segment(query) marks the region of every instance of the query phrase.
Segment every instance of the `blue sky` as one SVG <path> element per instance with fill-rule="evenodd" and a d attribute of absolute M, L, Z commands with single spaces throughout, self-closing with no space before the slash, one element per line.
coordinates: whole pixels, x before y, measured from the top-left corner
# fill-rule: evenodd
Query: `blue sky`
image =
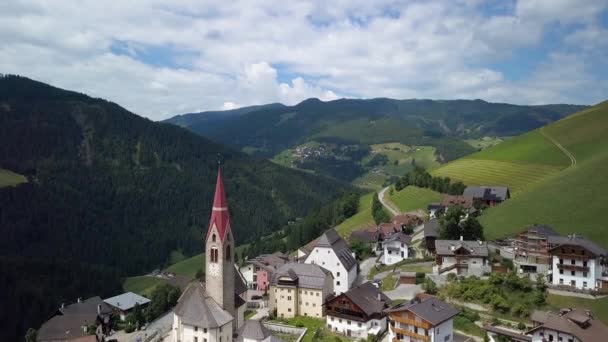
<path fill-rule="evenodd" d="M 139 114 L 156 120 L 186 112 L 223 109 L 272 102 L 294 104 L 313 96 L 327 101 L 343 97 L 362 98 L 382 97 L 448 99 L 462 98 L 523 104 L 559 103 L 593 104 L 608 99 L 608 1 L 536 0 L 517 1 L 487 0 L 403 1 L 399 0 L 273 1 L 216 1 L 182 0 L 167 2 L 158 0 L 106 1 L 82 0 L 76 7 L 72 1 L 7 0 L 0 3 L 0 72 L 19 74 L 114 101 Z"/>

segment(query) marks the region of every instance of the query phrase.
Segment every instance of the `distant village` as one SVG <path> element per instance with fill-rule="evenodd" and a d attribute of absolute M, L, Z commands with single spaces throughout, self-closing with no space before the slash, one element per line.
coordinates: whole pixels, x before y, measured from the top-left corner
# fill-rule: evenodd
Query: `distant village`
<path fill-rule="evenodd" d="M 344 341 L 351 340 L 405 342 L 495 341 L 558 342 L 596 342 L 608 340 L 608 327 L 594 316 L 591 310 L 573 306 L 544 310 L 531 309 L 507 302 L 496 289 L 510 289 L 521 296 L 532 295 L 537 307 L 542 307 L 548 293 L 591 300 L 608 295 L 608 251 L 574 232 L 566 236 L 559 235 L 552 227 L 541 223 L 528 227 L 510 238 L 499 241 L 468 240 L 463 237 L 449 240 L 441 239 L 442 219 L 454 207 L 462 211 L 461 220 L 477 216 L 484 208 L 499 205 L 510 199 L 510 189 L 500 186 L 468 186 L 461 195 L 445 195 L 439 203 L 429 203 L 426 215 L 398 214 L 390 222 L 359 228 L 345 238 L 332 228 L 290 255 L 279 252 L 260 255 L 235 265 L 235 248 L 221 170 L 218 175 L 211 219 L 205 239 L 205 278 L 181 284 L 182 289 L 173 306 L 152 322 L 139 322 L 134 332 L 115 331 L 116 322 L 130 320 L 155 301 L 132 292 L 104 299 L 94 297 L 62 306 L 38 329 L 37 342 L 64 341 L 80 342 L 121 341 L 223 342 L 236 341 Z M 295 151 L 303 157 L 323 153 L 321 149 L 304 148 Z M 176 274 L 156 272 L 152 276 L 174 278 Z M 489 311 L 482 307 L 482 302 L 495 310 Z"/>

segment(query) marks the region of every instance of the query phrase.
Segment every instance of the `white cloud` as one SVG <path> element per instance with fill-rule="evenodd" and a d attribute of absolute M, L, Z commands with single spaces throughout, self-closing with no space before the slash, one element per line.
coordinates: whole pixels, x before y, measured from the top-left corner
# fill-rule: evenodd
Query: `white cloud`
<path fill-rule="evenodd" d="M 593 82 L 607 84 L 593 69 L 606 66 L 605 57 L 606 29 L 597 17 L 607 8 L 606 0 L 590 2 L 583 6 L 577 1 L 555 0 L 524 0 L 509 6 L 500 1 L 493 3 L 504 10 L 491 15 L 484 11 L 486 1 L 370 1 L 358 0 L 269 2 L 260 0 L 214 2 L 195 0 L 162 1 L 158 0 L 104 1 L 86 0 L 75 3 L 67 0 L 41 1 L 9 0 L 0 2 L 0 72 L 21 74 L 63 87 L 110 99 L 141 115 L 157 119 L 202 108 L 207 110 L 226 109 L 271 102 L 296 103 L 308 97 L 329 100 L 344 96 L 368 98 L 382 96 L 401 98 L 477 98 L 518 103 L 559 102 L 597 102 L 606 94 L 596 90 L 585 91 Z M 514 82 L 499 65 L 548 39 L 545 32 L 561 28 L 565 35 L 534 63 L 534 67 Z M 563 76 L 551 78 L 552 72 Z"/>

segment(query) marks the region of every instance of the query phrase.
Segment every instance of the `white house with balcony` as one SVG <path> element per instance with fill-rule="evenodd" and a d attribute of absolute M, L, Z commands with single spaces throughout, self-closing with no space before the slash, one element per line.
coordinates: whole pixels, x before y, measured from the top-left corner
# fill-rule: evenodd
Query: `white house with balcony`
<path fill-rule="evenodd" d="M 608 292 L 608 270 L 606 267 L 608 252 L 604 249 L 591 241 L 574 234 L 567 236 L 550 236 L 547 241 L 551 246 L 549 251 L 552 258 L 552 267 L 550 276 L 552 285 L 570 287 L 579 290 L 587 290 L 603 292 Z"/>
<path fill-rule="evenodd" d="M 399 262 L 408 258 L 409 256 L 409 248 L 411 241 L 411 236 L 408 235 L 402 232 L 397 232 L 382 240 L 382 247 L 383 253 L 380 259 L 380 263 L 387 265 L 391 265 Z"/>
<path fill-rule="evenodd" d="M 465 241 L 461 239 L 459 240 L 435 240 L 436 256 L 435 265 L 433 268 L 433 274 L 444 274 L 453 273 L 464 276 L 481 276 L 485 273 L 491 272 L 491 265 L 488 259 L 489 253 L 487 243 L 483 241 Z"/>

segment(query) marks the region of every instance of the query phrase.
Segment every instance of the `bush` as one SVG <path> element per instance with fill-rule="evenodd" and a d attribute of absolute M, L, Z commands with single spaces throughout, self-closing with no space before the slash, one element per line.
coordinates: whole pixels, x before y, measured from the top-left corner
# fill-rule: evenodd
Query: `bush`
<path fill-rule="evenodd" d="M 524 331 L 522 330 L 526 330 L 526 326 L 523 322 L 519 322 L 517 326 L 518 329 Z"/>
<path fill-rule="evenodd" d="M 127 324 L 124 330 L 126 334 L 127 333 L 133 333 L 131 332 L 135 331 L 135 326 L 132 324 Z"/>

